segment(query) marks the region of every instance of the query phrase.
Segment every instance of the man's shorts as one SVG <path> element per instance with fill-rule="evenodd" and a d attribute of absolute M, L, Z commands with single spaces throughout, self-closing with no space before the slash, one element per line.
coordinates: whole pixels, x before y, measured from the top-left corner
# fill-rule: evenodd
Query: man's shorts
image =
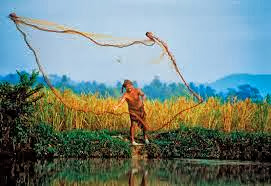
<path fill-rule="evenodd" d="M 144 124 L 134 115 L 132 115 L 135 114 L 139 117 L 144 121 L 145 121 L 146 113 L 144 109 L 144 106 L 141 107 L 137 110 L 133 109 L 129 109 L 131 123 L 132 122 L 134 121 L 137 122 L 140 128 L 144 128 Z M 132 114 L 130 113 L 134 113 Z"/>

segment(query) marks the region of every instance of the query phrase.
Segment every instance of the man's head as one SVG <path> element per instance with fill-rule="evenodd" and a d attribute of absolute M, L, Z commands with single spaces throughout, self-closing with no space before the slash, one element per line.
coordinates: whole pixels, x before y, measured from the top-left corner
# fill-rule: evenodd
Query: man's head
<path fill-rule="evenodd" d="M 122 86 L 122 94 L 123 92 L 123 88 L 125 88 L 127 92 L 130 92 L 131 91 L 133 87 L 133 83 L 129 80 L 124 80 L 124 82 Z"/>

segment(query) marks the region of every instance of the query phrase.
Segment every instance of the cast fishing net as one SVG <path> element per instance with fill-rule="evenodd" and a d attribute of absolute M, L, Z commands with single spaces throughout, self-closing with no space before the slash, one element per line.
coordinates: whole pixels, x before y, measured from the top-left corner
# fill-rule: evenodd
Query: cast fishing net
<path fill-rule="evenodd" d="M 97 116 L 108 114 L 116 116 L 121 116 L 130 113 L 126 112 L 117 113 L 112 111 L 112 108 L 108 108 L 98 111 L 88 103 L 80 104 L 71 104 L 52 84 L 49 77 L 46 72 L 55 73 L 60 73 L 55 71 L 53 67 L 57 67 L 61 70 L 63 74 L 69 74 L 66 69 L 71 64 L 74 71 L 83 74 L 87 74 L 97 80 L 102 80 L 105 75 L 112 75 L 116 79 L 120 80 L 129 79 L 138 81 L 142 81 L 153 78 L 155 75 L 159 75 L 162 81 L 164 75 L 174 80 L 179 79 L 187 89 L 190 94 L 197 100 L 197 103 L 180 110 L 170 118 L 160 124 L 155 128 L 148 128 L 149 131 L 153 131 L 158 130 L 172 123 L 180 114 L 197 106 L 204 101 L 191 89 L 181 73 L 174 57 L 166 43 L 151 32 L 146 32 L 145 36 L 141 39 L 134 39 L 122 37 L 114 37 L 110 35 L 84 32 L 51 22 L 21 17 L 13 13 L 8 16 L 14 22 L 17 29 L 22 35 L 27 46 L 33 53 L 39 69 L 46 83 L 58 100 L 68 108 L 85 113 L 91 113 Z M 132 114 L 148 127 L 148 123 L 135 114 Z M 89 63 L 93 65 L 85 65 Z"/>

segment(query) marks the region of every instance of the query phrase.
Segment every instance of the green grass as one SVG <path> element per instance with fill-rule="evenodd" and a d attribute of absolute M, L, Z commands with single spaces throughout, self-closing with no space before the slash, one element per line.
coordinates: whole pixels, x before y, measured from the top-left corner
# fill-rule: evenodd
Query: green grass
<path fill-rule="evenodd" d="M 140 153 L 143 154 L 147 154 L 148 158 L 189 158 L 212 159 L 235 160 L 270 161 L 271 159 L 271 134 L 263 132 L 254 132 L 256 133 L 235 131 L 235 132 L 228 133 L 216 130 L 199 127 L 189 128 L 183 126 L 177 130 L 166 132 L 149 134 L 151 142 L 151 144 L 143 146 Z M 51 157 L 92 157 L 105 158 L 109 157 L 122 158 L 131 158 L 131 148 L 128 138 L 128 133 L 104 130 L 96 131 L 92 131 L 77 129 L 60 132 L 55 130 L 49 125 L 42 124 L 36 126 L 35 131 L 34 150 L 38 158 Z M 142 140 L 142 136 L 137 136 L 136 141 Z M 117 138 L 114 136 L 119 136 L 122 138 Z"/>

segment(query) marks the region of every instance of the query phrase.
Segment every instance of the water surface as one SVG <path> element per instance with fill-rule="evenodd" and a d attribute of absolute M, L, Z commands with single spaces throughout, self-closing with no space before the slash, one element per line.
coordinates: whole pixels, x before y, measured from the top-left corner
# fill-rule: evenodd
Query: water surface
<path fill-rule="evenodd" d="M 0 185 L 76 185 L 132 185 L 219 185 L 271 185 L 271 163 L 265 163 L 229 161 L 207 160 L 174 159 L 170 160 L 139 160 L 123 159 L 119 160 L 115 159 L 55 159 L 48 161 L 42 161 L 18 163 L 14 162 L 1 163 L 1 170 Z"/>

